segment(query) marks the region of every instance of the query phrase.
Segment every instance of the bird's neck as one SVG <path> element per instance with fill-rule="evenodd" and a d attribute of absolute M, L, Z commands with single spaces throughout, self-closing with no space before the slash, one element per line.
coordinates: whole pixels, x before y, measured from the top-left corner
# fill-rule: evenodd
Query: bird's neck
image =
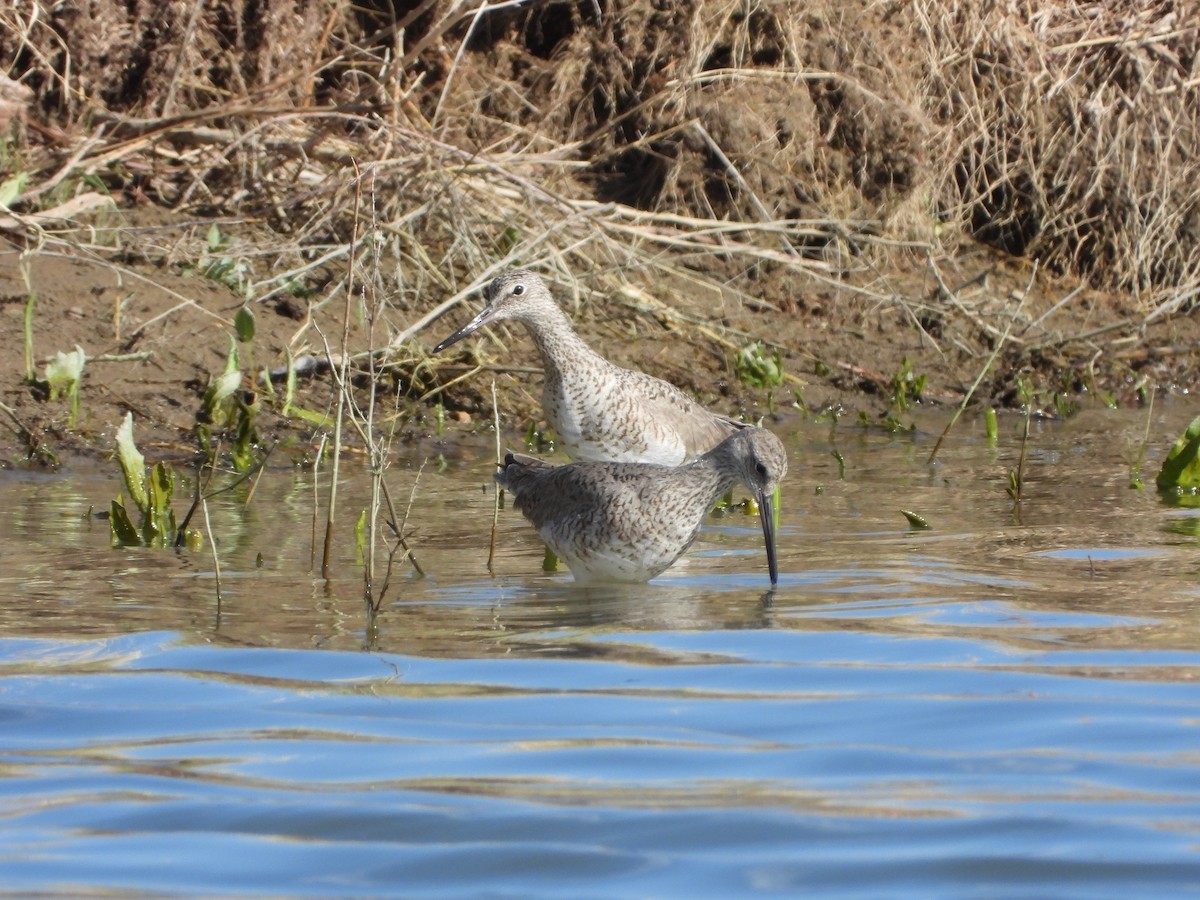
<path fill-rule="evenodd" d="M 535 319 L 524 322 L 540 354 L 547 379 L 559 380 L 563 367 L 568 365 L 575 369 L 606 364 L 603 359 L 579 337 L 565 313 L 555 303 Z"/>
<path fill-rule="evenodd" d="M 689 474 L 689 480 L 704 492 L 708 501 L 707 507 L 711 509 L 738 482 L 739 478 L 734 469 L 727 465 L 714 452 L 710 451 L 683 465 L 680 469 L 690 469 L 696 474 Z"/>

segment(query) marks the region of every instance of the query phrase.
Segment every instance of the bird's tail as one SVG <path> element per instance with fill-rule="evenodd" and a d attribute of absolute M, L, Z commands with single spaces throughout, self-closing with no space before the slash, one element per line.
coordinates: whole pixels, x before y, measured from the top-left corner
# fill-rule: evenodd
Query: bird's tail
<path fill-rule="evenodd" d="M 515 496 L 519 496 L 523 485 L 528 483 L 529 479 L 540 473 L 554 468 L 554 466 L 534 457 L 518 453 L 510 452 L 505 455 L 504 461 L 493 477 L 499 486 Z"/>

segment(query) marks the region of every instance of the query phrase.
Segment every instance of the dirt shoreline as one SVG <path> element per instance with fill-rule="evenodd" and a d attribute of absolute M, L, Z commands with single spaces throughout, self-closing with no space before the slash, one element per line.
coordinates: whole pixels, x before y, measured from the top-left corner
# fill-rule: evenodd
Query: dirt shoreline
<path fill-rule="evenodd" d="M 778 412 L 812 415 L 835 410 L 843 421 L 882 427 L 905 427 L 909 404 L 957 406 L 985 369 L 971 404 L 1021 407 L 1020 383 L 1027 384 L 1036 407 L 1046 415 L 1068 415 L 1081 404 L 1141 404 L 1150 393 L 1189 393 L 1197 383 L 1200 335 L 1194 315 L 1166 318 L 1146 325 L 1118 295 L 1034 273 L 1034 265 L 982 247 L 938 271 L 891 271 L 886 278 L 902 295 L 885 305 L 851 287 L 815 286 L 799 296 L 765 276 L 756 302 L 666 290 L 657 298 L 651 284 L 623 297 L 585 296 L 573 313 L 581 334 L 606 357 L 677 383 L 715 409 L 752 419 Z M 5 466 L 47 465 L 111 453 L 114 432 L 128 411 L 134 414 L 138 440 L 150 459 L 199 457 L 195 428 L 204 391 L 225 365 L 242 299 L 229 286 L 172 260 L 122 260 L 94 251 L 51 250 L 27 254 L 36 381 L 25 380 L 23 327 L 28 298 L 20 254 L 12 245 L 0 252 L 0 313 L 7 338 L 0 350 L 0 394 L 7 409 L 0 432 L 0 458 Z M 430 360 L 426 351 L 479 308 L 478 292 L 383 357 L 376 381 L 382 427 L 398 439 L 447 450 L 491 429 L 491 379 L 497 387 L 502 428 L 510 445 L 542 426 L 537 355 L 524 332 L 499 329 Z M 245 390 L 257 392 L 260 440 L 304 454 L 330 426 L 281 412 L 283 385 L 263 386 L 262 372 L 286 366 L 287 352 L 324 357 L 322 337 L 339 342 L 345 304 L 314 297 L 251 304 L 257 334 L 242 350 Z M 87 355 L 75 424 L 66 399 L 50 399 L 43 379 L 47 359 L 79 346 Z M 757 342 L 780 355 L 785 381 L 773 389 L 741 381 L 735 361 L 739 349 Z M 319 415 L 331 410 L 335 392 L 327 369 L 297 379 L 296 405 Z M 394 334 L 443 300 L 444 296 L 389 297 L 387 329 Z M 348 345 L 353 354 L 370 347 L 366 326 L 355 309 Z M 197 226 L 158 221 L 159 243 Z M 359 364 L 356 396 L 366 398 L 366 370 Z M 570 305 L 569 290 L 557 285 L 558 298 Z M 638 272 L 626 272 L 630 284 L 638 286 Z"/>
<path fill-rule="evenodd" d="M 98 0 L 87 6 L 22 0 L 0 22 L 0 376 L 0 462 L 42 465 L 108 452 L 116 426 L 131 412 L 147 456 L 197 456 L 206 394 L 236 346 L 244 403 L 252 401 L 260 443 L 304 453 L 319 442 L 336 393 L 328 369 L 287 386 L 260 377 L 304 355 L 350 354 L 359 404 L 375 390 L 383 432 L 452 450 L 491 427 L 493 378 L 508 439 L 540 432 L 538 364 L 526 335 L 502 327 L 431 359 L 426 352 L 478 308 L 479 286 L 503 268 L 528 265 L 544 275 L 586 339 L 610 360 L 674 381 L 713 409 L 754 419 L 783 409 L 881 428 L 906 428 L 913 404 L 1028 407 L 1062 417 L 1084 404 L 1140 404 L 1154 393 L 1190 393 L 1200 385 L 1200 164 L 1195 149 L 1200 131 L 1200 30 L 1181 27 L 1171 4 L 982 4 L 966 2 L 655 3 L 399 4 L 270 0 L 230 4 L 146 4 Z M 46 379 L 47 359 L 86 360 L 76 406 Z M 253 311 L 254 340 L 233 341 L 240 309 Z"/>

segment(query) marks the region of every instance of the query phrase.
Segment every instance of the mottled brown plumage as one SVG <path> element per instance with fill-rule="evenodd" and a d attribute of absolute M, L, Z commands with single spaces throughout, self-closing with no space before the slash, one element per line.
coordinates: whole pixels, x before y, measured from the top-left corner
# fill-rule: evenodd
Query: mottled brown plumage
<path fill-rule="evenodd" d="M 527 328 L 541 354 L 545 375 L 542 400 L 544 413 L 563 449 L 573 460 L 607 462 L 639 462 L 677 465 L 709 450 L 745 424 L 707 410 L 675 386 L 647 374 L 618 367 L 597 354 L 579 337 L 539 276 L 527 270 L 513 270 L 493 279 L 486 291 L 487 306 L 471 322 L 434 347 L 436 354 L 487 324 L 507 319 L 521 322 Z"/>
<path fill-rule="evenodd" d="M 585 462 L 556 466 L 519 454 L 509 454 L 494 479 L 514 496 L 514 507 L 528 519 L 554 553 L 568 565 L 577 581 L 645 582 L 670 567 L 692 544 L 708 511 L 735 482 L 742 482 L 758 501 L 772 585 L 778 580 L 774 520 L 774 491 L 788 470 L 785 448 L 776 436 L 760 427 L 738 431 L 695 460 L 676 467 L 651 464 Z"/>

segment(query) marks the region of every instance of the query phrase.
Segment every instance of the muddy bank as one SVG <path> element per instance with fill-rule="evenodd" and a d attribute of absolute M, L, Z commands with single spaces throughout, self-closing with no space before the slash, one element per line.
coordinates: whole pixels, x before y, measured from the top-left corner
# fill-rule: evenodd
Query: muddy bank
<path fill-rule="evenodd" d="M 163 454 L 194 454 L 205 392 L 226 367 L 232 347 L 262 443 L 306 449 L 321 441 L 336 392 L 328 369 L 271 382 L 294 358 L 348 355 L 358 405 L 374 392 L 379 426 L 395 438 L 452 447 L 490 426 L 494 378 L 503 426 L 512 438 L 540 431 L 537 364 L 526 336 L 501 329 L 432 359 L 425 352 L 478 308 L 479 287 L 504 268 L 531 266 L 544 274 L 586 338 L 610 358 L 676 382 L 722 412 L 747 416 L 833 412 L 851 421 L 903 428 L 911 403 L 988 403 L 1068 416 L 1079 403 L 1142 403 L 1151 391 L 1190 391 L 1197 382 L 1200 174 L 1192 148 L 1200 137 L 1197 29 L 1180 28 L 1171 8 L 1115 3 L 1085 10 L 1038 3 L 1018 12 L 966 3 L 869 4 L 546 3 L 482 10 L 443 0 L 418 4 L 244 2 L 216 7 L 98 1 L 87 18 L 63 6 L 23 0 L 0 23 L 0 127 L 5 143 L 0 246 L 3 457 L 12 464 L 105 449 L 125 412 L 136 415 L 140 439 Z M 76 397 L 46 379 L 47 359 L 80 348 L 85 363 Z M 234 341 L 240 309 L 253 311 L 254 339 Z"/>
<path fill-rule="evenodd" d="M 938 316 L 946 300 L 933 269 L 888 273 L 910 292 L 886 306 L 846 288 L 788 295 L 764 276 L 753 299 L 697 294 L 668 306 L 649 284 L 617 296 L 585 295 L 574 315 L 582 334 L 607 357 L 681 384 L 714 409 L 751 418 L 836 412 L 847 422 L 903 427 L 916 404 L 957 405 L 981 374 L 973 404 L 1015 407 L 1023 403 L 1018 386 L 1025 383 L 1046 415 L 1069 415 L 1080 403 L 1140 404 L 1151 391 L 1181 392 L 1195 384 L 1199 338 L 1194 317 L 1167 319 L 1144 328 L 1120 298 L 1064 280 L 1031 275 L 1031 266 L 982 249 L 936 270 L 943 282 L 954 282 L 958 316 Z M 114 260 L 103 255 L 51 250 L 28 254 L 29 297 L 19 253 L 0 251 L 0 313 L 7 338 L 0 346 L 0 396 L 7 407 L 0 442 L 7 465 L 68 460 L 75 453 L 109 452 L 115 429 L 127 412 L 134 413 L 139 441 L 152 457 L 187 458 L 198 453 L 195 429 L 205 391 L 226 367 L 242 296 L 189 263 Z M 496 384 L 505 439 L 511 446 L 544 427 L 539 406 L 541 377 L 534 347 L 521 330 L 498 329 L 431 359 L 425 353 L 479 307 L 478 291 L 396 347 L 377 337 L 409 329 L 418 310 L 447 296 L 393 298 L 376 330 L 374 382 L 364 353 L 373 343 L 361 303 L 351 304 L 348 346 L 355 355 L 355 393 L 363 405 L 372 382 L 379 405 L 379 427 L 401 441 L 426 443 L 431 451 L 454 452 L 456 444 L 491 445 L 491 382 Z M 324 358 L 326 341 L 339 353 L 347 304 L 314 296 L 253 304 L 254 340 L 239 345 L 244 391 L 256 396 L 261 442 L 304 453 L 328 433 L 337 387 L 324 366 L 298 373 L 291 411 L 284 411 L 287 356 Z M 68 397 L 51 398 L 44 379 L 49 358 L 80 346 L 87 355 L 74 423 Z M 773 385 L 738 360 L 739 352 L 759 345 L 766 359 L 779 352 L 783 379 Z M 29 308 L 36 380 L 25 380 L 24 321 Z M 202 225 L 160 223 L 151 229 L 163 243 Z M 558 284 L 559 298 L 571 305 L 570 285 Z"/>

